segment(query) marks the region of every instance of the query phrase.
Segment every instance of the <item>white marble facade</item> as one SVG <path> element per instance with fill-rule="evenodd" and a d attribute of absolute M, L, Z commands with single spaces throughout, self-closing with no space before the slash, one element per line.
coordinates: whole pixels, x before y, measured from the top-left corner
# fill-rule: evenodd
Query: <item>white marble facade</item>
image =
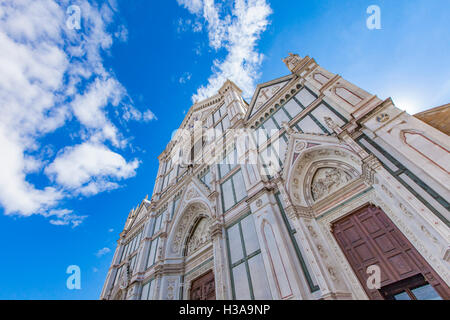
<path fill-rule="evenodd" d="M 204 162 L 194 160 L 193 165 L 181 164 L 178 158 L 181 148 L 186 156 L 191 151 L 179 142 L 183 133 L 176 135 L 159 157 L 160 165 L 152 197 L 131 211 L 118 241 L 116 250 L 100 299 L 189 299 L 192 281 L 211 270 L 214 274 L 216 299 L 367 299 L 369 298 L 331 231 L 333 222 L 367 204 L 372 204 L 382 209 L 446 284 L 450 284 L 450 234 L 449 229 L 450 141 L 448 136 L 396 107 L 390 99 L 383 101 L 319 66 L 313 58 L 291 55 L 284 60 L 291 74 L 259 85 L 250 104 L 242 99 L 240 89 L 230 81 L 226 82 L 216 95 L 193 105 L 179 128 L 191 130 L 192 141 L 196 141 L 202 128 L 217 128 L 214 142 L 202 146 Z M 263 129 L 270 133 L 258 141 L 246 142 L 245 151 L 239 150 L 237 129 Z M 223 154 L 230 161 L 219 164 L 215 160 Z M 224 151 L 217 147 L 226 136 Z M 267 175 L 263 167 L 269 162 L 271 170 Z"/>

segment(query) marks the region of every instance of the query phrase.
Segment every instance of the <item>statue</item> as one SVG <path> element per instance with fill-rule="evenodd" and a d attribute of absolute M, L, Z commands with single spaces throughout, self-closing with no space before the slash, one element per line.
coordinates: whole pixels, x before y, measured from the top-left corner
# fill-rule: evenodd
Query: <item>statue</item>
<path fill-rule="evenodd" d="M 340 134 L 342 131 L 338 124 L 337 124 L 329 117 L 324 117 L 324 120 L 328 127 L 332 130 L 338 134 Z"/>
<path fill-rule="evenodd" d="M 128 261 L 127 260 L 123 267 L 124 269 L 121 276 L 120 287 L 120 289 L 124 290 L 125 289 L 128 287 L 130 278 L 130 266 Z"/>

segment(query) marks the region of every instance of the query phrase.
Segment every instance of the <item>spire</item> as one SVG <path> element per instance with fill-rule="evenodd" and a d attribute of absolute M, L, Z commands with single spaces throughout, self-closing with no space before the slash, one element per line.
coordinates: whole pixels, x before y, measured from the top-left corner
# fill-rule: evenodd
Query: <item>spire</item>
<path fill-rule="evenodd" d="M 296 67 L 298 66 L 302 59 L 298 54 L 289 53 L 289 56 L 281 60 L 286 64 L 286 65 L 291 72 L 294 72 Z"/>

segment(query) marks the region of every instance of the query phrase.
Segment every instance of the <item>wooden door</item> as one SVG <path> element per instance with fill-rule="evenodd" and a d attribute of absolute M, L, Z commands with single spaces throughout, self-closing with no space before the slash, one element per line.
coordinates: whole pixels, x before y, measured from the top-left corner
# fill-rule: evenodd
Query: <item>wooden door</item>
<path fill-rule="evenodd" d="M 411 283 L 418 283 L 417 279 L 421 277 L 444 299 L 450 299 L 450 289 L 381 209 L 374 206 L 367 206 L 333 224 L 333 233 L 342 250 L 370 299 L 385 299 L 393 296 L 386 288 L 396 287 L 399 291 L 403 285 L 407 291 L 406 285 L 411 289 Z M 369 276 L 366 269 L 372 265 L 380 266 L 381 276 L 381 290 L 369 289 L 366 283 Z"/>
<path fill-rule="evenodd" d="M 215 291 L 215 281 L 213 271 L 211 271 L 198 278 L 193 281 L 191 285 L 190 296 L 190 300 L 216 300 Z"/>

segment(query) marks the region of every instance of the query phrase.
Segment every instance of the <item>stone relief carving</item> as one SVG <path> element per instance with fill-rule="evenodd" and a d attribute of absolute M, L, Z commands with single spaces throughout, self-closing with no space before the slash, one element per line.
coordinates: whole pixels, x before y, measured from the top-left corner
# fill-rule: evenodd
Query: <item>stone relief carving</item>
<path fill-rule="evenodd" d="M 379 114 L 376 118 L 377 122 L 382 123 L 383 123 L 389 120 L 390 118 L 390 116 L 386 113 L 383 113 Z"/>
<path fill-rule="evenodd" d="M 326 124 L 329 128 L 335 132 L 339 133 L 343 131 L 338 129 L 340 129 L 338 125 L 335 123 L 331 117 L 324 117 L 324 120 Z"/>
<path fill-rule="evenodd" d="M 186 200 L 190 200 L 194 198 L 199 197 L 199 194 L 196 189 L 192 188 L 191 189 L 187 191 L 186 196 Z"/>
<path fill-rule="evenodd" d="M 325 251 L 322 245 L 318 244 L 317 247 L 317 249 L 321 257 L 325 259 L 329 257 L 328 256 Z"/>
<path fill-rule="evenodd" d="M 305 142 L 301 141 L 300 141 L 296 143 L 294 148 L 295 152 L 300 152 L 305 149 L 307 145 L 306 144 Z"/>
<path fill-rule="evenodd" d="M 337 274 L 335 270 L 332 266 L 328 266 L 327 269 L 329 273 L 332 280 L 336 282 L 339 282 L 339 277 L 338 279 Z"/>
<path fill-rule="evenodd" d="M 172 244 L 171 248 L 173 253 L 178 253 L 185 238 L 186 232 L 187 234 L 188 229 L 193 222 L 196 217 L 201 215 L 208 216 L 208 208 L 204 204 L 200 203 L 194 203 L 189 206 L 185 211 L 175 231 L 175 235 Z"/>
<path fill-rule="evenodd" d="M 191 236 L 188 241 L 187 246 L 187 255 L 189 255 L 196 251 L 203 246 L 211 241 L 210 233 L 209 232 L 210 224 L 207 218 L 202 218 L 197 225 Z"/>
<path fill-rule="evenodd" d="M 410 218 L 414 217 L 413 216 L 413 215 L 406 207 L 403 203 L 399 203 L 399 207 L 405 215 L 409 217 Z"/>
<path fill-rule="evenodd" d="M 439 243 L 438 239 L 434 236 L 432 234 L 426 227 L 422 225 L 421 228 L 421 230 L 425 233 L 427 237 L 431 239 L 434 243 L 438 244 Z"/>
<path fill-rule="evenodd" d="M 334 146 L 330 146 L 314 150 L 304 151 L 300 159 L 296 160 L 291 176 L 290 182 L 292 199 L 295 205 L 311 205 L 329 192 L 333 192 L 337 190 L 336 184 L 340 189 L 343 185 L 360 176 L 361 172 L 362 160 L 348 150 L 338 149 Z M 314 194 L 312 190 L 312 182 L 316 172 L 319 168 L 327 168 L 329 169 L 336 168 L 343 171 L 335 173 L 330 172 L 330 179 L 336 179 L 336 181 L 331 180 L 329 181 L 326 180 L 325 172 L 320 173 L 315 179 Z M 340 175 L 341 181 L 335 178 Z M 327 191 L 328 187 L 331 190 Z"/>
<path fill-rule="evenodd" d="M 312 181 L 311 191 L 314 199 L 316 201 L 335 191 L 341 187 L 346 184 L 352 179 L 350 175 L 343 170 L 339 168 L 319 168 L 316 172 Z"/>
<path fill-rule="evenodd" d="M 311 225 L 308 225 L 307 228 L 308 229 L 310 233 L 313 238 L 317 238 L 318 237 L 317 234 L 314 229 Z"/>
<path fill-rule="evenodd" d="M 168 281 L 167 294 L 167 300 L 174 300 L 175 296 L 175 294 L 176 280 L 172 279 Z"/>
<path fill-rule="evenodd" d="M 123 271 L 121 275 L 120 285 L 119 286 L 122 290 L 127 288 L 129 284 L 130 276 L 130 266 L 128 262 L 126 262 L 123 268 Z"/>

